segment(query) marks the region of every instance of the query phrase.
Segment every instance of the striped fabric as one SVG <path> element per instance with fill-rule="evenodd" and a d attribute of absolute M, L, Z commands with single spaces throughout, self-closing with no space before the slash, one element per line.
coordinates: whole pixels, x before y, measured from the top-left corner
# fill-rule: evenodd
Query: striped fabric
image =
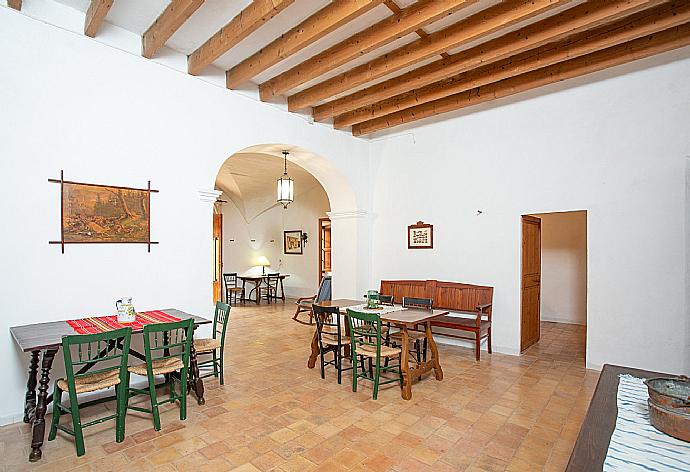
<path fill-rule="evenodd" d="M 660 432 L 650 424 L 647 404 L 648 392 L 643 380 L 626 374 L 620 376 L 617 398 L 618 414 L 615 430 L 612 435 L 603 469 L 604 472 L 623 471 L 664 471 L 685 472 L 690 471 L 690 444 L 679 440 Z"/>
<path fill-rule="evenodd" d="M 173 322 L 180 321 L 180 318 L 172 316 L 162 311 L 150 311 L 146 312 L 137 312 L 135 321 L 130 323 L 118 323 L 116 315 L 110 316 L 92 317 L 66 321 L 74 329 L 77 334 L 95 334 L 127 327 L 131 327 L 135 331 L 143 329 L 143 326 L 147 324 L 158 323 Z"/>

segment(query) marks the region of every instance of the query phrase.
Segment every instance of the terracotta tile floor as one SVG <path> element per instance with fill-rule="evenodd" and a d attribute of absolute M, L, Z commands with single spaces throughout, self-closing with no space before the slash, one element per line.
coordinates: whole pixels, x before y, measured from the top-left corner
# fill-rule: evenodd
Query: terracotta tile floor
<path fill-rule="evenodd" d="M 77 459 L 71 438 L 62 433 L 43 447 L 44 458 L 34 466 L 27 463 L 30 429 L 21 423 L 0 428 L 1 470 L 155 471 L 268 471 L 346 470 L 361 471 L 561 471 L 565 467 L 599 374 L 584 368 L 585 328 L 544 322 L 541 341 L 519 357 L 486 353 L 477 364 L 472 350 L 439 344 L 445 379 L 438 383 L 431 374 L 413 386 L 413 400 L 404 402 L 395 383 L 383 387 L 376 402 L 371 399 L 372 387 L 363 381 L 356 395 L 351 390 L 351 374 L 346 372 L 342 385 L 338 385 L 332 369 L 322 381 L 318 369 L 308 370 L 306 365 L 313 328 L 292 322 L 293 304 L 234 307 L 228 331 L 225 386 L 221 387 L 215 379 L 206 379 L 206 405 L 202 407 L 190 400 L 187 421 L 179 421 L 177 407 L 171 405 L 162 414 L 163 431 L 154 432 L 150 419 L 135 412 L 128 413 L 126 441 L 117 445 L 112 421 L 85 430 L 86 455 Z M 84 410 L 86 418 L 114 407 L 110 403 Z"/>

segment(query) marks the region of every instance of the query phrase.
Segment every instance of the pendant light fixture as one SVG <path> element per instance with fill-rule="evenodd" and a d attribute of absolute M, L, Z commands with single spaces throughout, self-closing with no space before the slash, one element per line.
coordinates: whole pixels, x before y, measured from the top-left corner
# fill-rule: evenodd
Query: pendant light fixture
<path fill-rule="evenodd" d="M 288 151 L 282 151 L 284 158 L 284 173 L 277 181 L 277 202 L 283 205 L 286 210 L 288 205 L 294 201 L 294 183 L 287 173 L 287 157 L 289 153 Z"/>

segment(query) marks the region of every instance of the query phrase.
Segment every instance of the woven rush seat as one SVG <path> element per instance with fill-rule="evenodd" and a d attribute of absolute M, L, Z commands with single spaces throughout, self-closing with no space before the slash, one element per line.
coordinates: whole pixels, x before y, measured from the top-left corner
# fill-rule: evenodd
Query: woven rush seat
<path fill-rule="evenodd" d="M 113 369 L 106 371 L 87 375 L 75 378 L 75 389 L 76 393 L 83 393 L 95 391 L 111 387 L 120 384 L 119 369 Z M 68 384 L 66 379 L 61 378 L 57 382 L 58 387 L 63 391 L 68 391 Z"/>
<path fill-rule="evenodd" d="M 423 332 L 408 330 L 408 339 L 411 341 L 422 340 L 426 338 L 426 334 Z M 400 340 L 402 343 L 402 333 L 403 332 L 400 331 L 390 334 L 390 338 L 394 340 Z"/>
<path fill-rule="evenodd" d="M 165 374 L 179 370 L 184 367 L 182 360 L 177 357 L 171 357 L 173 358 L 157 359 L 152 361 L 152 371 L 154 375 L 158 375 Z M 147 365 L 144 363 L 128 367 L 129 372 L 140 375 L 145 376 L 147 375 Z"/>
<path fill-rule="evenodd" d="M 445 315 L 436 318 L 433 320 L 434 324 L 440 327 L 444 327 L 444 325 L 466 326 L 471 327 L 476 327 L 476 319 L 466 318 Z M 480 320 L 480 329 L 483 331 L 488 330 L 492 323 L 487 320 Z"/>
<path fill-rule="evenodd" d="M 356 355 L 362 355 L 366 357 L 371 357 L 376 358 L 376 348 L 377 347 L 365 344 L 361 344 L 356 347 Z M 401 354 L 401 348 L 395 348 L 385 345 L 381 345 L 380 349 L 380 353 L 381 357 L 393 357 L 397 356 Z"/>
<path fill-rule="evenodd" d="M 337 334 L 334 335 L 326 333 L 323 333 L 321 339 L 323 344 L 336 346 L 339 344 L 338 341 Z M 350 337 L 345 336 L 341 336 L 340 344 L 345 345 L 349 345 L 351 342 Z"/>
<path fill-rule="evenodd" d="M 194 339 L 193 342 L 194 347 L 197 353 L 202 353 L 214 351 L 216 349 L 220 348 L 221 344 L 221 340 L 212 338 L 202 338 L 198 339 Z"/>

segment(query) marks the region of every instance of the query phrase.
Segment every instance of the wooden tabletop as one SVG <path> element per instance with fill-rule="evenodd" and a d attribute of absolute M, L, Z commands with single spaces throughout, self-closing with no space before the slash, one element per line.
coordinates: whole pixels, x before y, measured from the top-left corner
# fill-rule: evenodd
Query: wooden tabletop
<path fill-rule="evenodd" d="M 385 321 L 400 325 L 412 326 L 449 313 L 447 310 L 428 310 L 413 308 L 407 308 L 403 310 L 387 313 L 382 313 L 380 318 Z M 363 304 L 367 302 L 348 299 L 335 299 L 337 300 L 324 301 L 317 304 L 323 306 L 336 306 L 340 308 L 344 314 L 347 308 Z"/>
<path fill-rule="evenodd" d="M 259 280 L 264 279 L 269 277 L 269 274 L 259 274 L 257 275 L 240 275 L 236 276 L 240 279 L 247 280 Z M 290 274 L 280 274 L 274 277 L 276 277 L 282 279 L 286 278 L 290 276 Z"/>
<path fill-rule="evenodd" d="M 58 348 L 61 344 L 63 336 L 78 334 L 66 321 L 56 321 L 19 326 L 10 328 L 10 333 L 19 347 L 25 352 L 45 349 Z M 200 317 L 172 308 L 158 310 L 181 319 L 186 319 L 193 318 L 196 325 L 209 324 L 210 320 Z M 134 330 L 133 333 L 138 333 L 144 330 Z"/>
<path fill-rule="evenodd" d="M 638 377 L 650 378 L 657 377 L 671 377 L 673 375 L 630 368 L 614 365 L 605 364 L 603 368 L 586 416 L 570 457 L 566 472 L 589 472 L 602 470 L 611 437 L 615 428 L 618 413 L 617 406 L 617 394 L 620 374 L 628 374 Z"/>

